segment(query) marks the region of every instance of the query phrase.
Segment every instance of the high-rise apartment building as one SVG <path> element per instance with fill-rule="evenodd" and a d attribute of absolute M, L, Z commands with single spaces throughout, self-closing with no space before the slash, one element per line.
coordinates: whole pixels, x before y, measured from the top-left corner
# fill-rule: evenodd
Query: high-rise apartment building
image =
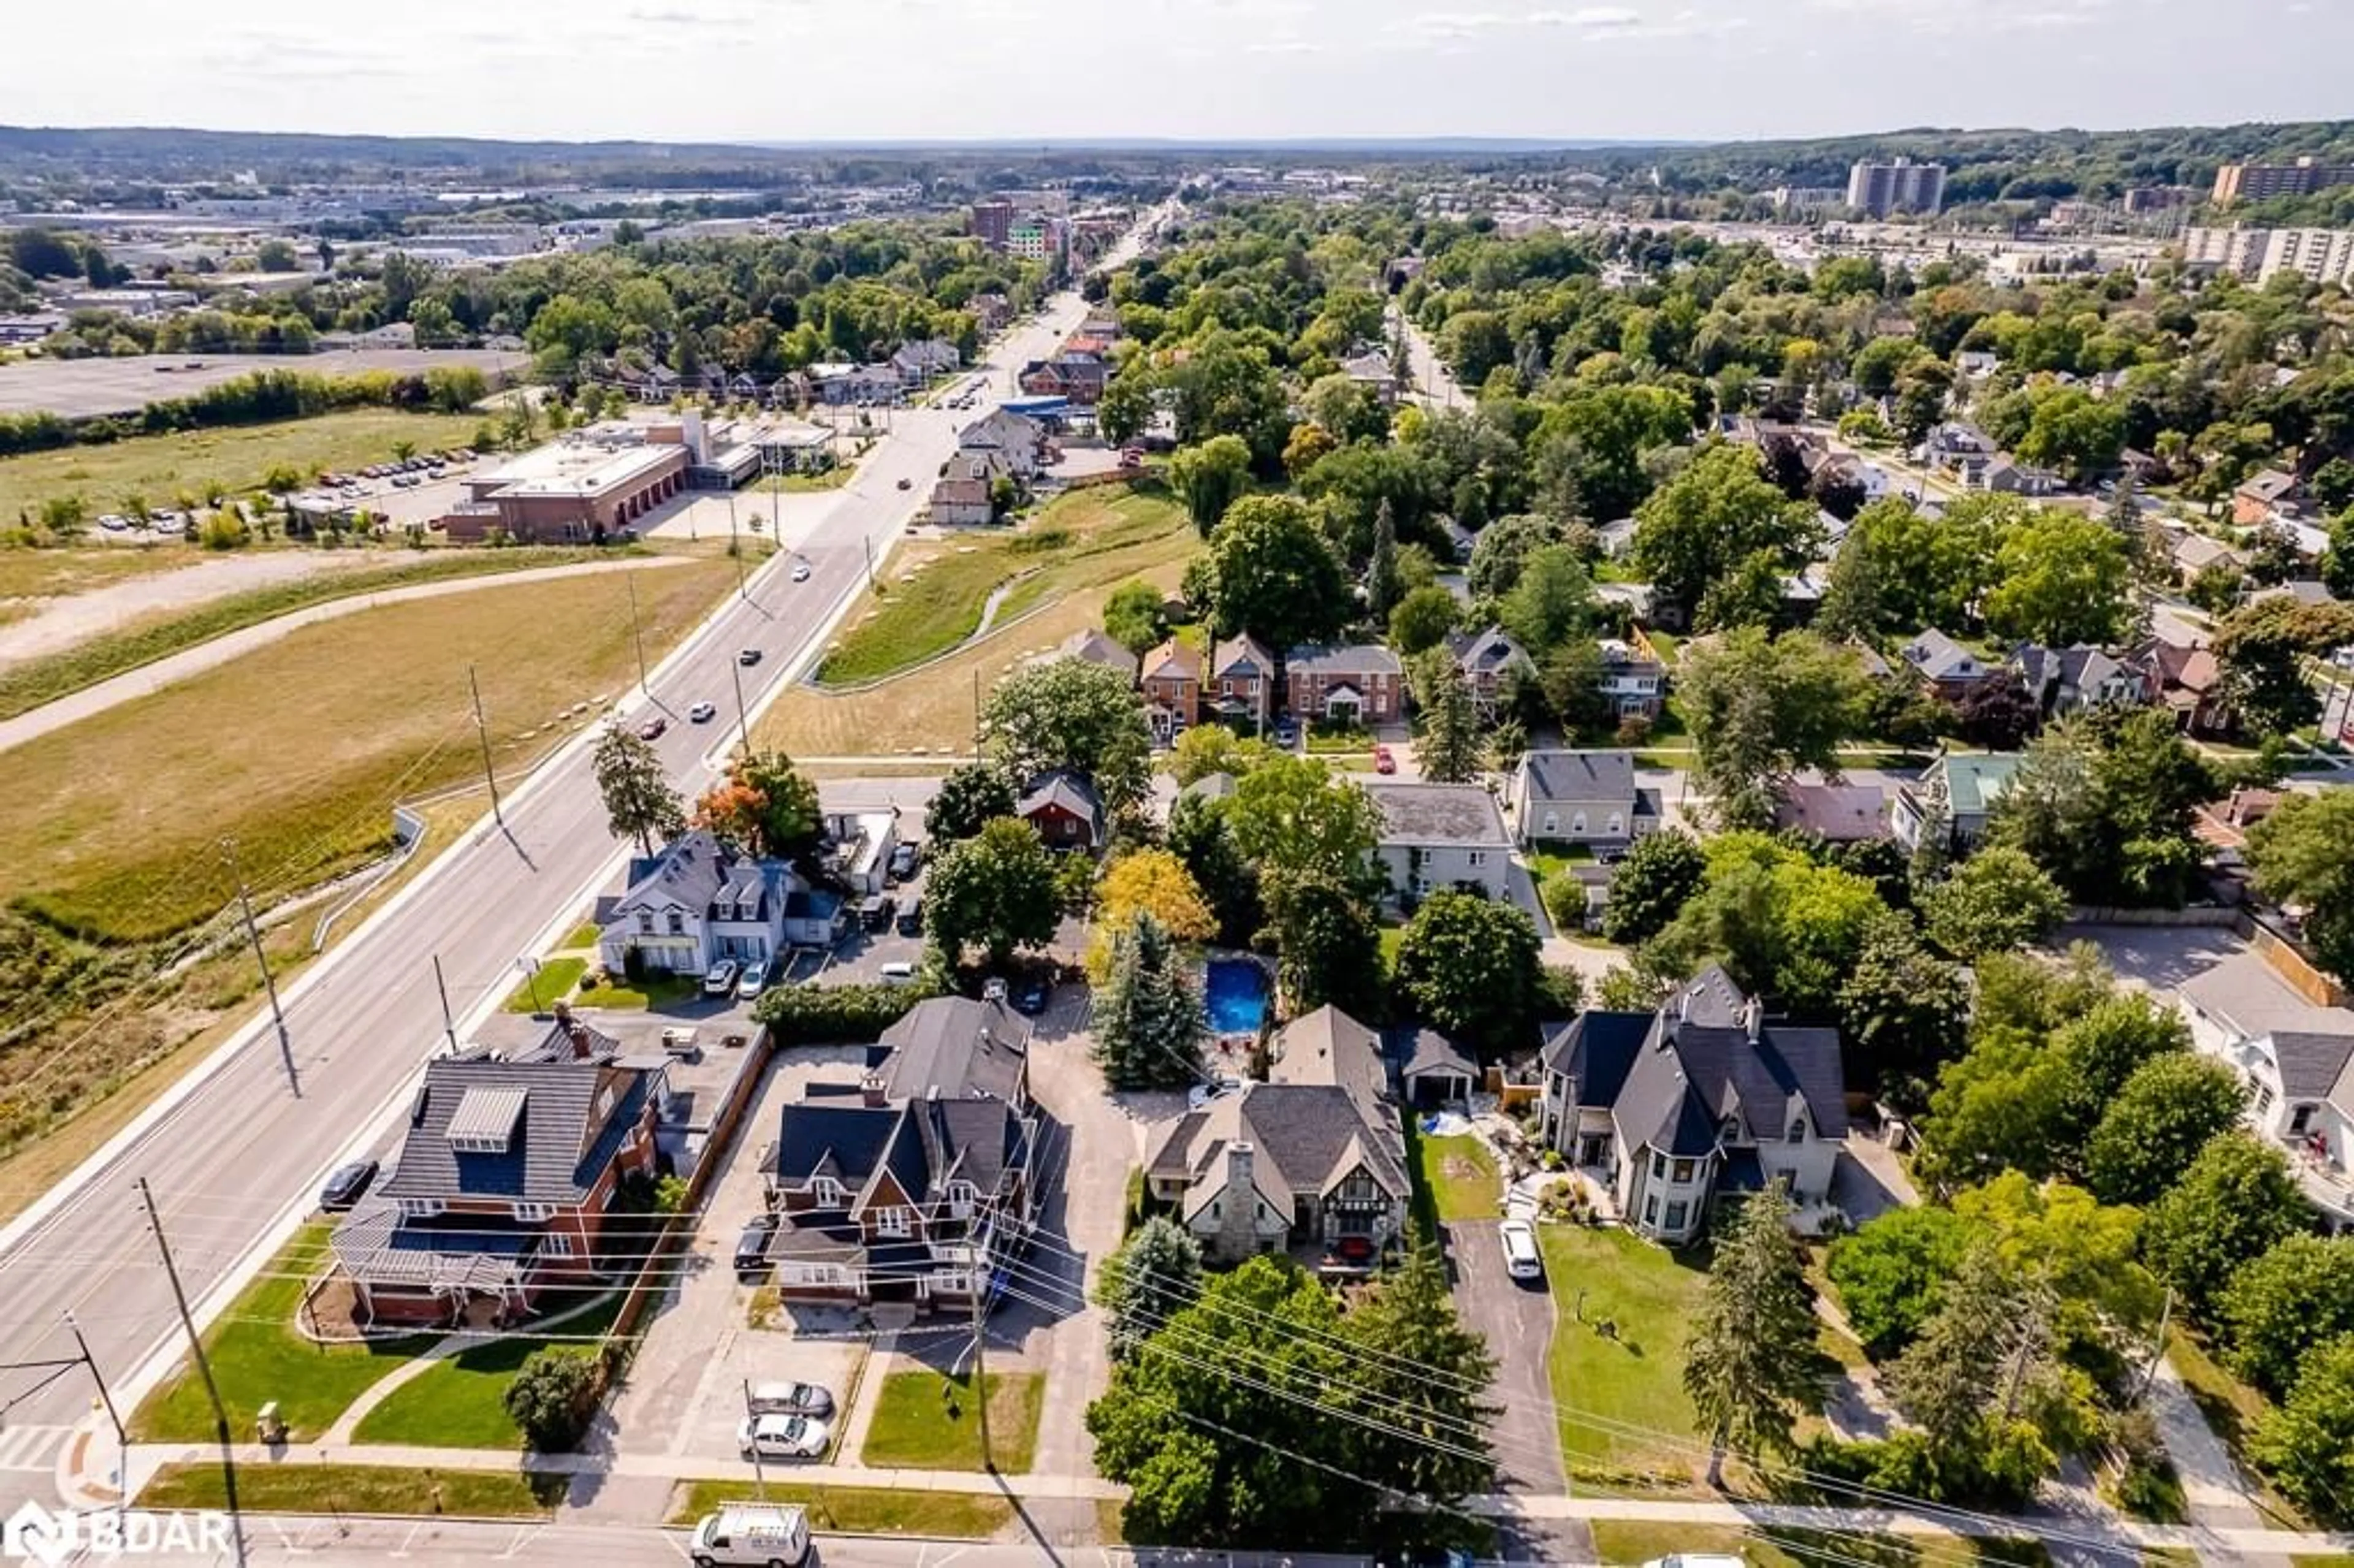
<path fill-rule="evenodd" d="M 1946 173 L 1940 164 L 1914 163 L 1902 156 L 1892 163 L 1856 162 L 1851 167 L 1845 203 L 1850 208 L 1875 218 L 1902 211 L 1933 216 L 1941 210 Z"/>
<path fill-rule="evenodd" d="M 2258 285 L 2283 272 L 2292 272 L 2316 283 L 2337 283 L 2354 288 L 2354 231 L 2312 228 L 2194 228 L 2184 231 L 2184 258 L 2187 264 L 2232 272 Z"/>
<path fill-rule="evenodd" d="M 2228 206 L 2243 200 L 2258 201 L 2282 196 L 2305 195 L 2354 183 L 2354 164 L 2323 164 L 2307 155 L 2289 164 L 2226 164 L 2219 168 L 2211 195 L 2213 206 Z"/>
<path fill-rule="evenodd" d="M 1010 201 L 991 200 L 974 203 L 970 212 L 970 230 L 992 250 L 1002 252 L 1007 249 L 1011 232 L 1015 220 L 1016 209 Z"/>

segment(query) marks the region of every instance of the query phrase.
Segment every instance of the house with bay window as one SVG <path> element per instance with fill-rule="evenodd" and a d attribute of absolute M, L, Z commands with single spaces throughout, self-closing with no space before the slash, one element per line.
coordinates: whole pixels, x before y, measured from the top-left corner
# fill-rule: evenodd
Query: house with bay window
<path fill-rule="evenodd" d="M 1702 1235 L 1717 1203 L 1779 1181 L 1801 1209 L 1828 1202 L 1847 1130 L 1840 1041 L 1836 1030 L 1767 1022 L 1757 1000 L 1745 996 L 1719 966 L 1709 966 L 1650 1013 L 1589 1010 L 1571 1021 L 1543 1025 L 1541 1128 L 1544 1142 L 1607 1192 L 1621 1222 L 1649 1239 L 1679 1245 Z"/>
<path fill-rule="evenodd" d="M 501 1327 L 533 1317 L 549 1291 L 600 1287 L 626 1275 L 641 1262 L 644 1226 L 628 1222 L 627 1186 L 639 1185 L 649 1195 L 660 1165 L 655 1128 L 666 1086 L 665 1060 L 624 1058 L 614 1041 L 575 1019 L 557 1017 L 541 1045 L 501 1058 L 482 1051 L 431 1059 L 413 1101 L 395 1168 L 337 1229 L 331 1243 L 338 1266 L 355 1290 L 362 1319 L 377 1326 Z"/>
<path fill-rule="evenodd" d="M 1267 1079 L 1209 1099 L 1162 1128 L 1150 1150 L 1145 1168 L 1149 1193 L 1201 1241 L 1206 1259 L 1230 1267 L 1257 1254 L 1285 1251 L 1329 1277 L 1370 1273 L 1399 1243 L 1410 1202 L 1401 1108 L 1390 1090 L 1387 1067 L 1375 1033 L 1329 1004 L 1286 1024 L 1273 1039 Z"/>
<path fill-rule="evenodd" d="M 1028 1022 L 1002 1004 L 948 996 L 923 1001 L 880 1037 L 860 1082 L 830 1094 L 814 1086 L 782 1112 L 768 1195 L 780 1224 L 770 1255 L 780 1299 L 811 1305 L 898 1306 L 918 1312 L 969 1309 L 974 1290 L 985 1288 L 995 1262 L 1020 1245 L 1042 1197 L 1035 1185 L 1038 1122 L 1027 1088 Z"/>

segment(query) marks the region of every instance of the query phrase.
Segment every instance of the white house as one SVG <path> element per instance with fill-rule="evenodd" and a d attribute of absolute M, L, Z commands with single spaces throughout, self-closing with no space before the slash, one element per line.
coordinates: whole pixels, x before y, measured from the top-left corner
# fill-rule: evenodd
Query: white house
<path fill-rule="evenodd" d="M 725 959 L 749 963 L 770 959 L 790 946 L 828 946 L 840 935 L 845 916 L 839 895 L 810 885 L 782 862 L 756 859 L 699 829 L 673 839 L 655 854 L 631 861 L 625 891 L 599 913 L 600 961 L 612 973 L 625 970 L 633 952 L 646 969 L 683 973 L 701 972 Z"/>
<path fill-rule="evenodd" d="M 2308 1199 L 2332 1233 L 2354 1229 L 2354 1010 L 2313 1006 L 2285 985 L 2257 953 L 2243 951 L 2181 986 L 2179 995 L 2197 1049 L 2231 1065 L 2250 1091 L 2244 1115 L 2252 1127 L 2285 1149 Z"/>
<path fill-rule="evenodd" d="M 891 355 L 889 363 L 906 387 L 920 388 L 935 376 L 951 374 L 961 366 L 961 355 L 955 345 L 942 339 L 933 338 L 905 343 Z"/>
<path fill-rule="evenodd" d="M 1506 896 L 1512 842 L 1493 795 L 1482 785 L 1408 782 L 1375 778 L 1363 785 L 1383 815 L 1383 823 L 1375 853 L 1394 897 L 1404 900 L 1420 899 L 1433 892 L 1457 888 L 1475 890 L 1494 900 Z"/>
<path fill-rule="evenodd" d="M 1045 436 L 1044 428 L 1034 420 L 1002 408 L 964 428 L 958 435 L 958 452 L 960 457 L 983 459 L 996 463 L 1001 471 L 1025 481 L 1034 478 L 1042 467 Z"/>
<path fill-rule="evenodd" d="M 1553 842 L 1621 848 L 1660 826 L 1661 804 L 1658 790 L 1638 786 L 1632 752 L 1541 750 L 1524 754 L 1510 782 L 1508 795 L 1517 835 L 1523 844 Z"/>
<path fill-rule="evenodd" d="M 1840 1044 L 1836 1030 L 1768 1023 L 1757 1001 L 1744 996 L 1721 968 L 1711 965 L 1650 1013 L 1589 1010 L 1572 1021 L 1543 1025 L 1541 1128 L 1546 1143 L 1607 1189 L 1626 1224 L 1653 1240 L 1680 1244 L 1702 1234 L 1717 1199 L 1783 1181 L 1800 1209 L 1828 1203 L 1847 1131 Z"/>

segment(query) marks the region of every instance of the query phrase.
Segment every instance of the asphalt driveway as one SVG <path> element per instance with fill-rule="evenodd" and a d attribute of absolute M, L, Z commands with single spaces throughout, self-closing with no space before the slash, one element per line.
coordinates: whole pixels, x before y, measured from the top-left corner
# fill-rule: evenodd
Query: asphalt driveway
<path fill-rule="evenodd" d="M 1464 1321 L 1485 1336 L 1498 1364 L 1490 1400 L 1500 1407 L 1492 1427 L 1496 1457 L 1508 1489 L 1557 1495 L 1564 1489 L 1564 1465 L 1547 1369 L 1555 1313 L 1552 1294 L 1542 1282 L 1522 1283 L 1508 1276 L 1496 1221 L 1455 1222 L 1446 1225 L 1457 1274 L 1455 1298 Z"/>

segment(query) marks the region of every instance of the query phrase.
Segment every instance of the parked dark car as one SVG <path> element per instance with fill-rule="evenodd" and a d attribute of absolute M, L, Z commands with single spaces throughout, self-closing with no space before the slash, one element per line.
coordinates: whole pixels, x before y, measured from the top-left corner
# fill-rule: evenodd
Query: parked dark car
<path fill-rule="evenodd" d="M 890 929 L 896 908 L 896 901 L 889 895 L 878 894 L 867 896 L 860 906 L 861 925 L 869 933 L 881 933 Z"/>
<path fill-rule="evenodd" d="M 902 842 L 893 850 L 888 867 L 888 874 L 892 880 L 903 882 L 912 876 L 920 863 L 921 854 L 919 847 L 913 842 Z"/>
<path fill-rule="evenodd" d="M 1050 984 L 1043 978 L 1034 973 L 1023 976 L 1016 980 L 1012 988 L 1011 1003 L 1014 1010 L 1027 1016 L 1037 1016 L 1045 1011 L 1051 992 Z"/>
<path fill-rule="evenodd" d="M 379 1164 L 373 1159 L 345 1164 L 330 1175 L 322 1191 L 319 1206 L 323 1210 L 334 1212 L 352 1209 L 378 1175 Z"/>
<path fill-rule="evenodd" d="M 779 1225 L 779 1218 L 774 1213 L 763 1213 L 753 1217 L 740 1234 L 735 1249 L 734 1266 L 738 1277 L 757 1276 L 764 1273 L 768 1266 L 768 1254 Z"/>
<path fill-rule="evenodd" d="M 896 930 L 901 936 L 915 937 L 922 935 L 923 901 L 919 895 L 910 902 L 898 915 L 896 923 Z"/>

